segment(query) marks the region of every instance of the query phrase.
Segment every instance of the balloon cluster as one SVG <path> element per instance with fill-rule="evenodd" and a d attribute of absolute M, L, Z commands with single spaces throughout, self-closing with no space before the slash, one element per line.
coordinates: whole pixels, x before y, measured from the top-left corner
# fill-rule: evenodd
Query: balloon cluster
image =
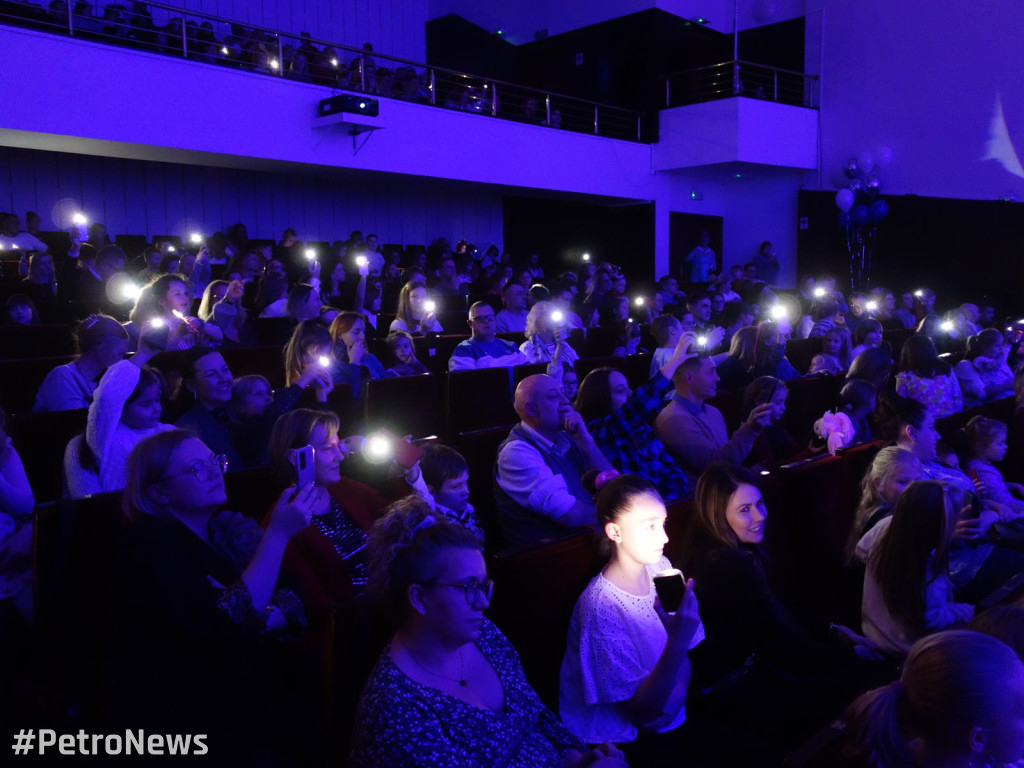
<path fill-rule="evenodd" d="M 881 222 L 888 215 L 888 206 L 886 202 L 877 198 L 881 189 L 881 180 L 880 171 L 888 166 L 892 159 L 892 149 L 883 146 L 876 154 L 867 149 L 857 157 L 848 159 L 842 170 L 845 182 L 836 194 L 835 202 L 839 209 L 838 222 L 843 228 L 860 227 Z"/>
<path fill-rule="evenodd" d="M 851 287 L 866 287 L 869 280 L 870 266 L 878 224 L 888 216 L 888 204 L 879 197 L 882 183 L 881 171 L 889 166 L 892 160 L 892 150 L 888 147 L 881 147 L 876 153 L 866 150 L 857 157 L 848 159 L 842 169 L 841 175 L 834 178 L 836 185 L 840 187 L 834 200 L 839 210 L 837 221 L 846 232 L 847 248 L 851 258 Z"/>

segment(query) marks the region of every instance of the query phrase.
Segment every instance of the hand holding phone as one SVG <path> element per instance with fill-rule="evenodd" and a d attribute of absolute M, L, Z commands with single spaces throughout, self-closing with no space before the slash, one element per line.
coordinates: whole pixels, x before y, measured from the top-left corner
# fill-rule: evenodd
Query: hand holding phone
<path fill-rule="evenodd" d="M 289 457 L 290 462 L 293 468 L 297 487 L 301 489 L 314 482 L 315 482 L 315 451 L 313 447 L 307 445 L 293 450 Z"/>
<path fill-rule="evenodd" d="M 675 613 L 681 605 L 686 589 L 682 571 L 673 568 L 655 574 L 653 580 L 656 592 L 662 607 L 669 613 Z"/>

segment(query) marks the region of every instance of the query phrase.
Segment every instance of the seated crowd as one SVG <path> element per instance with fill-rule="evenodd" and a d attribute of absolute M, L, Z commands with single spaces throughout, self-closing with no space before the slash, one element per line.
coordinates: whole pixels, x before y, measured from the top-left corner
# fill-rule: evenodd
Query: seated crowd
<path fill-rule="evenodd" d="M 4 680 L 39 674 L 56 696 L 77 695 L 90 724 L 209 733 L 210 750 L 230 749 L 242 764 L 313 764 L 333 756 L 359 766 L 777 766 L 838 716 L 847 726 L 835 764 L 866 766 L 998 765 L 1024 759 L 1024 671 L 1019 588 L 1024 584 L 1024 348 L 1017 330 L 1004 331 L 989 303 L 963 304 L 937 325 L 933 292 L 841 295 L 827 275 L 787 293 L 742 267 L 695 286 L 668 275 L 639 296 L 616 264 L 589 264 L 549 279 L 536 255 L 519 263 L 492 245 L 485 253 L 464 242 L 384 253 L 375 234 L 322 246 L 299 243 L 291 229 L 275 244 L 249 239 L 242 224 L 189 246 L 161 241 L 130 257 L 97 225 L 49 245 L 10 214 L 0 214 L 9 257 L 4 271 L 7 335 L 29 334 L 32 323 L 73 326 L 78 353 L 40 374 L 34 406 L 14 408 L 17 423 L 80 412 L 79 433 L 61 446 L 64 505 L 103 503 L 121 513 L 93 592 L 104 637 L 90 662 L 102 673 L 84 690 L 65 691 L 43 641 L 27 670 L 4 666 Z M 48 623 L 36 615 L 31 579 L 51 533 L 39 528 L 51 489 L 32 484 L 22 445 L 3 431 L 0 438 L 0 619 L 8 637 L 45 637 Z M 499 421 L 490 429 L 396 436 L 369 417 L 375 396 L 392 383 L 488 382 Z M 576 582 L 553 583 L 550 595 L 502 595 L 488 568 L 552 557 L 582 536 L 590 558 Z M 510 615 L 530 614 L 534 604 L 564 610 L 563 636 L 544 640 L 562 661 L 556 681 L 521 663 Z M 832 467 L 847 473 L 822 510 L 786 510 L 803 478 Z M 808 553 L 821 520 L 834 521 L 840 554 Z M 231 370 L 244 349 L 272 362 L 266 377 Z M 233 476 L 264 490 L 238 507 Z M 449 397 L 443 419 L 451 424 L 465 405 Z"/>

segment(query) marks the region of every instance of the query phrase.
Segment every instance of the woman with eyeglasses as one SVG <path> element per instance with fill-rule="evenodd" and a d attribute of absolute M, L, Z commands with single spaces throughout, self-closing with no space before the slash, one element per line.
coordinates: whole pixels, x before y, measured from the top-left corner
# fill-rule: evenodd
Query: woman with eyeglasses
<path fill-rule="evenodd" d="M 367 553 L 371 593 L 385 600 L 398 628 L 363 689 L 356 718 L 351 765 L 363 768 L 429 765 L 433 768 L 459 768 L 501 765 L 510 768 L 611 768 L 625 765 L 620 752 L 609 744 L 589 751 L 541 702 L 526 680 L 514 647 L 484 615 L 493 590 L 478 540 L 471 532 L 435 513 L 421 500 L 408 499 L 395 503 L 372 530 Z"/>
<path fill-rule="evenodd" d="M 288 487 L 276 501 L 264 531 L 254 519 L 220 509 L 227 501 L 223 476 L 227 462 L 187 431 L 173 430 L 142 440 L 130 455 L 122 514 L 127 524 L 117 562 L 115 622 L 118 642 L 111 646 L 109 679 L 116 694 L 109 703 L 111 711 L 136 727 L 159 728 L 162 732 L 207 733 L 209 750 L 262 749 L 265 739 L 286 738 L 286 733 L 261 733 L 284 728 L 274 717 L 303 700 L 294 687 L 306 679 L 286 644 L 302 634 L 305 623 L 302 603 L 294 593 L 278 586 L 280 566 L 288 540 L 309 525 L 315 501 L 315 487 Z M 278 729 L 264 728 L 267 717 L 275 720 Z"/>

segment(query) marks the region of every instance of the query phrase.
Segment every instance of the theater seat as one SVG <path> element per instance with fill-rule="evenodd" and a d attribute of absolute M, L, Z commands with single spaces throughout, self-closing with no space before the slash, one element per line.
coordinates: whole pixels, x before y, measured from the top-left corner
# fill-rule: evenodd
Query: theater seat
<path fill-rule="evenodd" d="M 511 425 L 519 421 L 513 407 L 512 392 L 510 386 L 510 370 L 506 368 L 489 368 L 451 372 L 446 375 L 446 403 L 447 425 L 451 436 L 494 427 Z"/>
<path fill-rule="evenodd" d="M 486 538 L 486 547 L 488 551 L 498 551 L 505 548 L 497 513 L 493 487 L 493 471 L 499 446 L 509 436 L 510 426 L 502 426 L 493 428 L 461 433 L 453 437 L 453 445 L 466 459 L 469 469 L 469 481 L 470 499 L 475 508 Z"/>
<path fill-rule="evenodd" d="M 415 438 L 444 434 L 445 426 L 441 382 L 437 375 L 421 375 L 419 376 L 371 380 L 366 382 L 365 405 L 364 413 L 366 426 L 369 430 L 385 427 L 397 435 L 411 434 Z"/>
<path fill-rule="evenodd" d="M 8 431 L 25 467 L 27 476 L 38 503 L 58 499 L 61 495 L 64 451 L 67 444 L 74 435 L 85 431 L 88 409 L 45 413 L 26 413 L 13 416 L 10 420 Z"/>
<path fill-rule="evenodd" d="M 15 328 L 5 328 L 0 337 L 0 360 L 8 360 L 72 355 L 76 352 L 73 337 L 73 330 L 70 325 L 54 324 L 52 325 L 38 325 Z"/>
<path fill-rule="evenodd" d="M 577 599 L 589 581 L 599 570 L 604 560 L 595 553 L 595 533 L 587 528 L 556 540 L 522 547 L 496 554 L 489 561 L 488 570 L 496 585 L 488 615 L 518 650 L 527 678 L 544 703 L 557 712 L 559 671 L 564 654 L 568 625 Z"/>
<path fill-rule="evenodd" d="M 815 355 L 821 353 L 822 347 L 822 337 L 817 337 L 802 339 L 790 339 L 785 342 L 785 353 L 786 357 L 797 371 L 802 374 L 806 374 L 810 368 L 811 361 Z"/>
<path fill-rule="evenodd" d="M 75 358 L 71 356 L 62 356 L 0 361 L 0 407 L 9 414 L 31 413 L 39 387 L 47 374 L 55 367 L 72 362 Z"/>
<path fill-rule="evenodd" d="M 803 443 L 812 431 L 814 422 L 822 417 L 825 412 L 835 408 L 838 402 L 838 395 L 843 381 L 838 377 L 822 376 L 823 377 L 799 378 L 787 382 L 789 394 L 785 416 L 790 432 L 798 443 Z"/>

